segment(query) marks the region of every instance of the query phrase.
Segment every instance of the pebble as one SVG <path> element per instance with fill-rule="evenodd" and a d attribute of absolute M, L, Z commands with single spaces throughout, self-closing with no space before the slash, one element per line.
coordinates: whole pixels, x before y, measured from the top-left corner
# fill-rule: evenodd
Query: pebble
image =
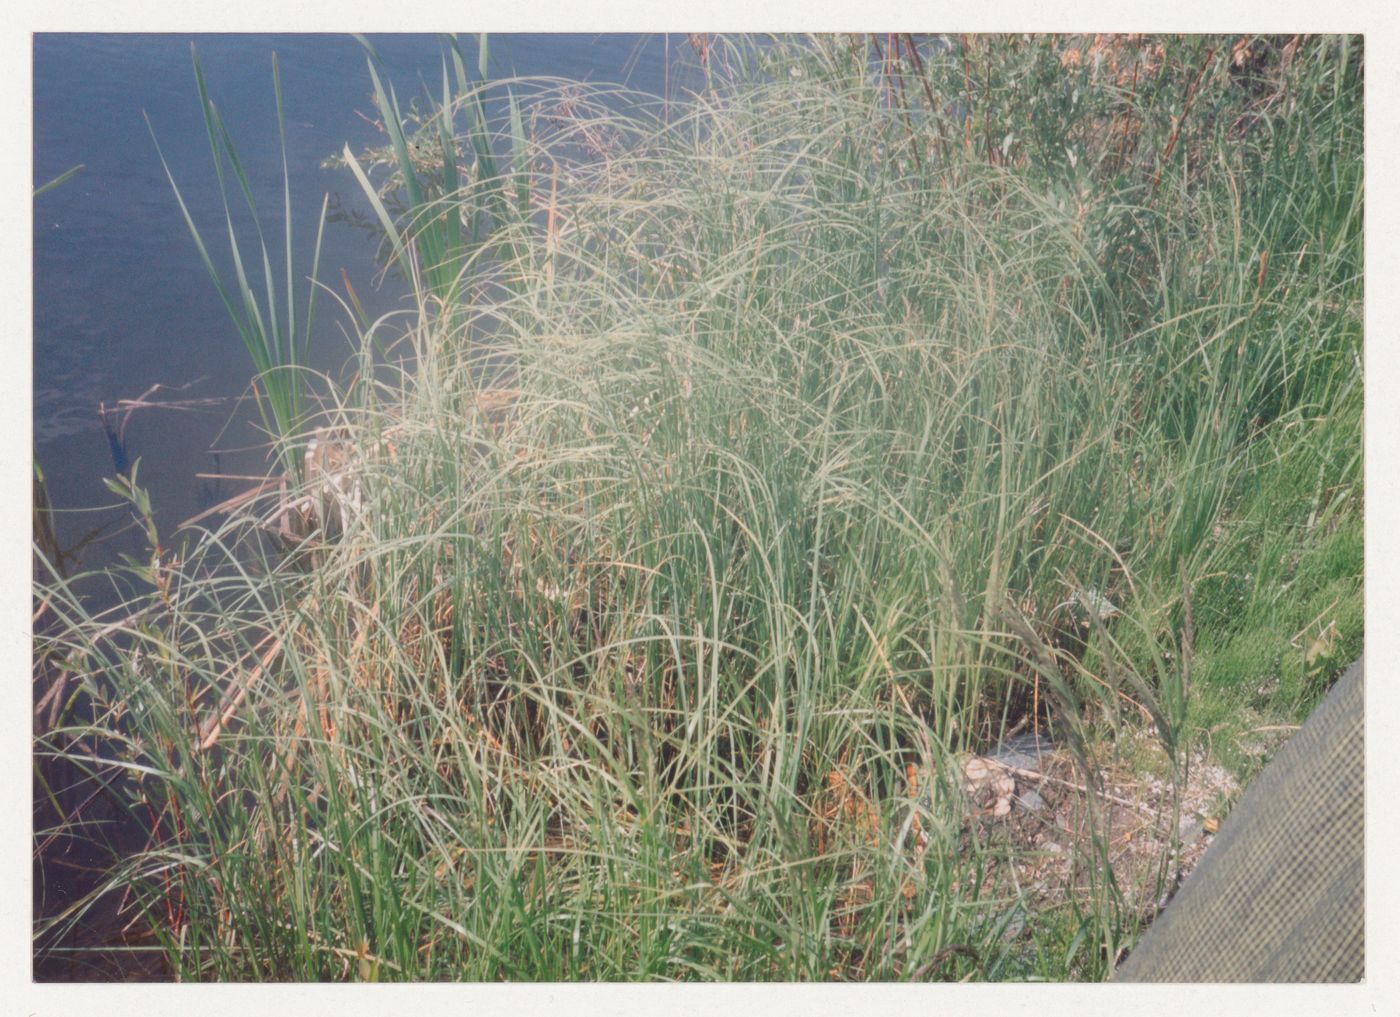
<path fill-rule="evenodd" d="M 1039 793 L 1032 789 L 1026 789 L 1019 793 L 1015 799 L 1018 805 L 1027 811 L 1036 812 L 1042 811 L 1047 808 L 1047 803 Z"/>
<path fill-rule="evenodd" d="M 1054 750 L 1054 744 L 1047 738 L 1034 732 L 1027 732 L 1001 743 L 987 757 L 1004 765 L 1027 770 L 1039 770 L 1043 761 L 1047 760 Z"/>

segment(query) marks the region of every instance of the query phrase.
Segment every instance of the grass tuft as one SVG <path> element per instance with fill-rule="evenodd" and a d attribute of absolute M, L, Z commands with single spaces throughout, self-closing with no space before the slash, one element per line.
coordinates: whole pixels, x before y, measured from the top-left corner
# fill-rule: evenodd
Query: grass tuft
<path fill-rule="evenodd" d="M 369 57 L 390 151 L 346 154 L 416 295 L 397 366 L 376 360 L 389 319 L 364 330 L 364 369 L 318 434 L 321 536 L 275 554 L 260 540 L 255 504 L 172 557 L 154 532 L 145 589 L 113 615 L 93 616 L 57 576 L 43 590 L 61 624 L 44 646 L 84 684 L 91 718 L 50 732 L 37 753 L 90 776 L 147 836 L 112 873 L 182 979 L 925 980 L 1105 977 L 1170 884 L 1179 794 L 1213 717 L 1277 659 L 1283 681 L 1270 709 L 1300 712 L 1360 645 L 1361 48 L 1358 39 L 912 38 L 705 39 L 706 91 L 662 109 L 623 92 L 556 82 L 470 83 L 461 51 L 449 42 L 439 98 L 414 122 Z M 1027 729 L 1054 739 L 1061 765 L 1036 782 L 1051 812 L 1004 816 L 969 776 L 1003 736 Z M 1143 728 L 1156 740 L 1163 796 L 1133 803 L 1107 777 Z M 1154 831 L 1159 851 L 1126 868 L 1113 834 L 1125 806 Z M 235 317 L 268 323 L 239 270 Z M 200 79 L 212 145 L 238 164 Z"/>

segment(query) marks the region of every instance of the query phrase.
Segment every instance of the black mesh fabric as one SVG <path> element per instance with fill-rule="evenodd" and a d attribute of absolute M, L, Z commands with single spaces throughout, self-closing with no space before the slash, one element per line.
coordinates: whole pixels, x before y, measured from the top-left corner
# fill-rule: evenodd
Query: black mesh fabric
<path fill-rule="evenodd" d="M 1354 663 L 1299 730 L 1250 785 L 1195 870 L 1116 973 L 1115 980 L 1146 982 L 1355 982 L 1364 975 L 1364 787 L 1363 661 Z"/>

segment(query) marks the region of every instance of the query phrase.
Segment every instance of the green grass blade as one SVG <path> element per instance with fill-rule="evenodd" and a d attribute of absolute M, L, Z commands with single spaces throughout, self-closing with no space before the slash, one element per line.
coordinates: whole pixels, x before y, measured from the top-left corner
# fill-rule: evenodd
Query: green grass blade
<path fill-rule="evenodd" d="M 412 263 L 408 250 L 392 218 L 380 199 L 377 191 L 371 183 L 347 144 L 343 149 L 342 153 L 367 199 L 370 203 L 390 243 L 394 257 L 405 277 L 411 280 L 414 276 Z"/>
<path fill-rule="evenodd" d="M 526 151 L 526 139 L 519 104 L 509 89 L 507 93 L 512 137 L 512 169 L 515 174 L 518 212 L 522 219 L 530 215 L 530 190 L 529 169 Z"/>
<path fill-rule="evenodd" d="M 85 168 L 83 163 L 72 167 L 46 183 L 34 189 L 32 197 L 36 198 L 41 195 L 59 186 L 74 177 Z"/>
<path fill-rule="evenodd" d="M 309 363 L 309 350 L 317 296 L 320 286 L 318 280 L 324 228 L 328 211 L 329 193 L 323 194 L 323 200 L 319 216 L 310 277 L 308 284 L 308 293 L 300 358 L 302 363 Z"/>
<path fill-rule="evenodd" d="M 279 140 L 283 173 L 284 196 L 283 209 L 284 221 L 285 292 L 287 296 L 287 324 L 286 331 L 288 350 L 292 363 L 296 362 L 296 350 L 294 339 L 296 331 L 295 301 L 291 298 L 294 291 L 292 250 L 293 246 L 293 234 L 289 169 L 287 157 L 284 109 L 278 61 L 275 51 L 272 56 L 273 79 Z"/>

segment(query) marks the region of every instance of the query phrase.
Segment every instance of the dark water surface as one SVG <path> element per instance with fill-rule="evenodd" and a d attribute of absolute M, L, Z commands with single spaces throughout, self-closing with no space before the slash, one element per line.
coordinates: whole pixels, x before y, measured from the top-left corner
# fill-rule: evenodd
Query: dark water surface
<path fill-rule="evenodd" d="M 97 526 L 125 519 L 123 510 L 81 511 L 114 504 L 101 479 L 117 469 L 97 412 L 162 384 L 152 401 L 211 400 L 193 409 L 138 409 L 127 420 L 126 454 L 141 461 L 139 480 L 149 489 L 163 529 L 248 486 L 196 477 L 197 472 L 260 474 L 266 463 L 252 409 L 237 402 L 249 392 L 252 364 L 187 231 L 144 119 L 145 113 L 216 263 L 229 260 L 215 175 L 194 81 L 189 44 L 196 42 L 210 92 L 231 131 L 251 181 L 278 275 L 282 273 L 281 170 L 271 69 L 273 52 L 280 62 L 291 185 L 295 276 L 309 274 L 321 198 L 329 192 L 333 211 L 369 213 L 351 172 L 321 167 L 347 143 L 356 151 L 381 141 L 364 48 L 349 35 L 38 35 L 34 37 L 34 185 L 39 186 L 81 162 L 82 173 L 34 201 L 34 446 L 45 473 L 62 543 L 70 547 Z M 672 95 L 695 60 L 681 36 L 499 35 L 489 39 L 490 78 L 535 74 L 628 85 L 640 91 Z M 375 239 L 334 213 L 326 228 L 319 278 L 339 291 L 342 270 L 373 316 L 393 309 L 401 294 L 392 277 L 376 289 Z M 404 106 L 431 90 L 440 96 L 442 41 L 426 34 L 370 37 Z M 316 368 L 335 374 L 351 353 L 338 306 L 321 296 L 311 357 Z M 112 561 L 116 552 L 138 550 L 133 533 L 90 544 L 79 559 L 86 568 Z M 477 36 L 461 36 L 472 74 L 476 75 Z M 231 179 L 231 204 L 243 201 Z"/>
<path fill-rule="evenodd" d="M 278 55 L 283 93 L 294 234 L 294 276 L 302 281 L 310 270 L 319 208 L 326 193 L 339 214 L 327 223 L 319 278 L 338 291 L 343 271 L 373 317 L 402 305 L 402 290 L 391 277 L 377 288 L 376 238 L 347 219 L 370 212 L 350 171 L 321 168 L 348 143 L 355 152 L 382 141 L 363 47 L 350 36 L 298 35 L 38 35 L 33 43 L 34 185 L 39 187 L 80 162 L 81 174 L 34 200 L 33 424 L 35 452 L 44 470 L 61 544 L 71 548 L 96 527 L 109 527 L 101 539 L 88 544 L 70 567 L 97 568 L 142 548 L 143 537 L 125 525 L 131 515 L 102 484 L 118 470 L 97 410 L 164 385 L 152 400 L 205 400 L 197 407 L 139 409 L 128 418 L 126 457 L 141 460 L 139 480 L 149 491 L 164 536 L 180 522 L 251 484 L 198 478 L 200 472 L 264 475 L 269 466 L 253 408 L 245 401 L 253 371 L 249 356 L 198 255 L 142 116 L 147 116 L 187 204 L 217 263 L 229 262 L 222 210 L 191 63 L 190 44 L 196 42 L 210 93 L 228 125 L 252 184 L 277 276 L 282 279 L 282 170 L 271 69 L 272 53 Z M 681 39 L 658 36 L 509 35 L 490 38 L 490 78 L 543 75 L 596 82 L 619 82 L 655 96 L 674 95 L 694 78 L 694 59 Z M 59 981 L 160 976 L 159 967 L 100 949 L 117 938 L 116 910 L 108 901 L 66 941 L 84 953 L 45 953 L 36 963 L 36 978 Z M 102 851 L 71 840 L 49 850 L 35 865 L 35 916 L 57 913 L 92 887 Z M 404 108 L 431 87 L 440 96 L 442 42 L 434 36 L 398 35 L 371 38 Z M 323 295 L 318 301 L 312 364 L 336 377 L 352 351 L 341 309 Z M 478 54 L 475 35 L 462 38 L 473 75 Z M 230 203 L 240 209 L 242 200 L 231 179 Z M 35 813 L 41 829 L 54 821 Z"/>

